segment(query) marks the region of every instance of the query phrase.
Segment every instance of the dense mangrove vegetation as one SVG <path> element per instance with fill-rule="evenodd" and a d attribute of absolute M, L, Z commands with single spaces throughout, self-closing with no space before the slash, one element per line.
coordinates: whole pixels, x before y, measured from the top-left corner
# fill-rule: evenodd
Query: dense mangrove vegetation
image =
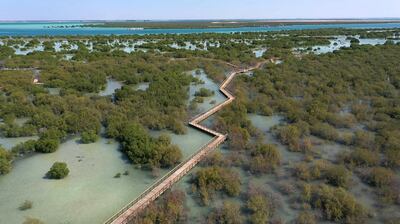
<path fill-rule="evenodd" d="M 16 161 L 23 163 L 26 157 L 40 153 L 50 154 L 56 152 L 63 143 L 76 138 L 79 144 L 92 144 L 103 138 L 116 141 L 127 160 L 138 168 L 155 171 L 174 167 L 184 159 L 182 149 L 173 144 L 169 134 L 156 135 L 160 130 L 182 136 L 188 132 L 187 122 L 196 110 L 197 104 L 220 93 L 202 87 L 190 95 L 190 86 L 203 83 L 198 76 L 203 72 L 216 83 L 221 83 L 231 70 L 264 62 L 260 69 L 236 77 L 228 89 L 236 96 L 236 100 L 205 123 L 219 132 L 228 134 L 228 140 L 221 148 L 207 157 L 183 182 L 180 189 L 172 189 L 131 222 L 139 223 L 318 223 L 327 221 L 339 223 L 397 223 L 400 218 L 400 76 L 400 30 L 363 30 L 327 29 L 254 33 L 123 36 L 13 38 L 4 37 L 0 39 L 0 133 L 2 138 L 35 137 L 7 149 L 0 147 L 0 175 L 8 175 Z M 73 168 L 60 159 L 45 176 L 51 179 L 61 179 L 73 174 Z M 281 118 L 273 126 L 264 129 L 263 124 L 252 121 L 252 116 Z M 111 80 L 119 82 L 121 87 L 109 94 L 100 94 Z M 341 45 L 330 52 L 316 53 L 315 47 Z M 382 44 L 363 44 L 363 39 L 382 38 Z M 126 170 L 123 177 L 118 172 L 115 181 L 130 177 Z M 256 49 L 265 49 L 261 58 L 254 55 Z M 198 208 L 200 219 L 193 219 Z M 145 82 L 147 88 L 137 88 Z"/>
<path fill-rule="evenodd" d="M 341 223 L 395 223 L 400 217 L 399 212 L 385 213 L 383 211 L 399 211 L 399 189 L 400 177 L 398 171 L 400 163 L 399 124 L 399 73 L 400 46 L 391 42 L 378 46 L 359 45 L 355 40 L 351 47 L 323 55 L 305 54 L 294 54 L 281 47 L 265 52 L 264 57 L 278 57 L 285 62 L 281 64 L 268 63 L 262 68 L 247 76 L 239 76 L 230 88 L 237 97 L 236 101 L 221 112 L 217 114 L 211 126 L 220 132 L 229 134 L 229 139 L 223 150 L 223 154 L 216 152 L 203 162 L 200 168 L 193 172 L 187 194 L 195 199 L 199 206 L 209 206 L 211 213 L 203 213 L 202 223 L 267 223 L 284 222 L 288 219 L 279 216 L 284 202 L 277 195 L 290 201 L 290 205 L 294 218 L 289 221 L 296 223 L 317 223 L 323 220 Z M 265 143 L 265 133 L 256 128 L 248 118 L 249 113 L 265 116 L 278 115 L 283 117 L 284 121 L 270 129 L 270 137 L 276 140 L 275 144 Z M 261 179 L 277 181 L 277 190 L 267 190 L 260 185 L 251 182 Z M 339 149 L 324 156 L 324 145 L 334 145 Z M 247 185 L 240 182 L 243 177 L 237 172 L 246 172 Z M 375 35 L 367 34 L 362 35 L 378 38 L 386 35 L 380 33 Z M 329 31 L 310 31 L 309 33 L 326 33 Z M 337 34 L 348 34 L 352 31 L 341 31 Z M 356 190 L 360 185 L 365 190 L 361 192 Z M 360 197 L 368 191 L 371 195 Z M 239 200 L 232 202 L 232 197 Z M 297 159 L 291 160 L 293 154 Z"/>

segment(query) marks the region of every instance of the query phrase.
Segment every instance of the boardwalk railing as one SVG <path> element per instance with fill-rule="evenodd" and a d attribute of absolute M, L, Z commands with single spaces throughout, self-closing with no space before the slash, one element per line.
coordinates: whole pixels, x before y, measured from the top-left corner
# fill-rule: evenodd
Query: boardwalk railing
<path fill-rule="evenodd" d="M 227 100 L 219 104 L 207 111 L 197 116 L 188 123 L 195 128 L 214 136 L 212 140 L 202 147 L 201 147 L 199 151 L 188 158 L 170 171 L 154 183 L 137 198 L 125 206 L 118 212 L 106 221 L 105 224 L 109 224 L 113 223 L 118 224 L 125 224 L 132 220 L 134 216 L 148 205 L 168 189 L 185 175 L 205 157 L 208 153 L 216 148 L 226 140 L 227 135 L 222 134 L 208 128 L 199 124 L 201 122 L 220 110 L 225 106 L 231 103 L 235 98 L 225 87 L 231 82 L 235 75 L 253 70 L 261 66 L 263 63 L 259 63 L 255 66 L 247 69 L 235 70 L 228 76 L 220 86 L 220 90 L 227 98 Z"/>
<path fill-rule="evenodd" d="M 196 157 L 203 157 L 211 150 L 209 147 L 210 143 L 214 142 L 218 140 L 218 145 L 225 141 L 225 140 L 227 136 L 223 136 L 223 139 L 221 139 L 221 136 L 215 136 L 212 140 L 203 146 L 199 151 L 188 158 L 166 174 L 160 179 L 154 183 L 148 188 L 139 196 L 134 200 L 129 203 L 125 206 L 118 212 L 108 219 L 105 223 L 106 224 L 111 224 L 127 211 L 134 205 L 144 198 L 147 195 L 158 186 L 167 179 L 178 170 L 180 169 L 191 160 L 192 160 Z M 126 222 L 128 222 L 130 217 L 126 217 Z M 203 158 L 199 158 L 198 162 Z M 133 212 L 130 216 L 134 216 Z M 207 151 L 207 153 L 203 152 Z M 198 164 L 194 164 L 194 166 L 196 165 Z M 193 166 L 189 168 L 193 168 Z"/>

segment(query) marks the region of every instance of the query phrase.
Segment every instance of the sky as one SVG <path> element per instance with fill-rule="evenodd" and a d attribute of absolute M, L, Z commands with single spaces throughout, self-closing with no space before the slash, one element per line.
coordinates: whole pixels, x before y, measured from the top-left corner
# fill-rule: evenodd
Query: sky
<path fill-rule="evenodd" d="M 275 19 L 308 18 L 370 18 L 395 17 L 400 18 L 400 0 L 280 0 L 0 0 L 0 20 L 125 20 L 129 19 L 134 20 L 169 20 L 192 19 Z"/>

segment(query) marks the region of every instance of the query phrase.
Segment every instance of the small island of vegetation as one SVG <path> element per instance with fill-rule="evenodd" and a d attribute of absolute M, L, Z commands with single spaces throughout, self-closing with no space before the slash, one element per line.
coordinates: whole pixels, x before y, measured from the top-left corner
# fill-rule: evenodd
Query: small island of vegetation
<path fill-rule="evenodd" d="M 69 174 L 69 170 L 66 163 L 60 162 L 55 162 L 50 169 L 46 174 L 46 177 L 50 179 L 64 179 Z"/>

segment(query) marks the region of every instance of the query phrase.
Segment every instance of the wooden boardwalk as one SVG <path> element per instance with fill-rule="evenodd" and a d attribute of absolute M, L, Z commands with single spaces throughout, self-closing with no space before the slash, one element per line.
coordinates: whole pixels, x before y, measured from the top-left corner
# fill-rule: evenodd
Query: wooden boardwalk
<path fill-rule="evenodd" d="M 255 66 L 244 69 L 236 69 L 230 74 L 228 76 L 221 85 L 219 90 L 223 95 L 227 97 L 227 100 L 217 105 L 204 113 L 197 116 L 190 121 L 189 125 L 197 129 L 214 136 L 212 140 L 204 146 L 195 154 L 181 163 L 146 190 L 136 199 L 127 205 L 104 223 L 106 224 L 126 224 L 136 215 L 167 190 L 175 183 L 177 182 L 204 158 L 207 154 L 215 149 L 219 146 L 226 140 L 227 136 L 210 129 L 200 124 L 200 123 L 219 111 L 224 107 L 236 99 L 226 88 L 237 74 L 249 72 L 250 71 L 258 68 L 264 63 L 259 63 Z"/>

